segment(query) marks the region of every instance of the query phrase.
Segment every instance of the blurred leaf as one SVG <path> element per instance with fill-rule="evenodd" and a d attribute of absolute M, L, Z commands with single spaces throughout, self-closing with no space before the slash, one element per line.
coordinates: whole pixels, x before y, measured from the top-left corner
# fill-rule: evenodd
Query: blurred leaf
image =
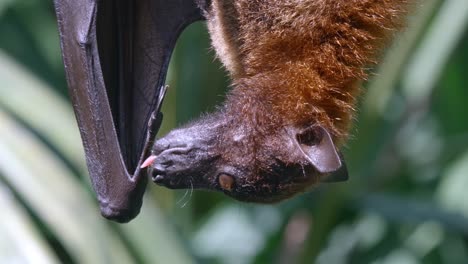
<path fill-rule="evenodd" d="M 142 207 L 141 212 L 136 219 L 125 225 L 118 225 L 135 248 L 144 263 L 161 263 L 188 264 L 195 262 L 181 243 L 173 227 L 168 222 L 163 213 L 153 200 L 149 199 L 147 194 Z"/>
<path fill-rule="evenodd" d="M 419 100 L 428 96 L 440 77 L 442 71 L 452 53 L 461 39 L 468 26 L 468 1 L 464 0 L 446 0 L 443 3 L 422 43 L 413 56 L 402 79 L 403 88 L 410 100 Z"/>
<path fill-rule="evenodd" d="M 81 263 L 101 263 L 110 260 L 118 261 L 122 263 L 131 263 L 131 259 L 124 247 L 114 234 L 104 225 L 99 215 L 97 207 L 91 200 L 78 181 L 64 165 L 60 159 L 27 130 L 19 125 L 1 110 L 0 115 L 0 173 L 8 184 L 14 189 L 29 208 L 48 226 L 74 259 Z"/>
<path fill-rule="evenodd" d="M 27 66 L 30 71 L 49 84 L 55 86 L 56 90 L 64 94 L 66 88 L 66 84 L 64 76 L 64 70 L 61 58 L 58 34 L 53 5 L 53 1 L 21 0 L 14 0 L 4 11 L 0 18 L 0 48 L 6 52 L 22 65 Z"/>
<path fill-rule="evenodd" d="M 378 243 L 384 238 L 387 227 L 386 223 L 382 217 L 374 214 L 368 214 L 358 217 L 354 224 L 342 224 L 338 226 L 330 233 L 327 245 L 324 245 L 324 249 L 320 253 L 316 260 L 318 264 L 333 263 L 346 263 L 356 248 L 370 249 Z"/>
<path fill-rule="evenodd" d="M 417 264 L 421 263 L 410 251 L 405 249 L 398 248 L 395 250 L 391 251 L 388 255 L 381 259 L 380 259 L 375 263 L 384 264 Z"/>
<path fill-rule="evenodd" d="M 360 211 L 369 211 L 380 215 L 391 221 L 395 221 L 399 223 L 407 223 L 418 224 L 430 221 L 438 223 L 448 230 L 468 235 L 468 218 L 458 213 L 450 212 L 433 204 L 434 203 L 405 199 L 396 195 L 374 194 L 366 194 L 357 200 L 355 204 L 356 208 Z"/>
<path fill-rule="evenodd" d="M 408 19 L 408 27 L 403 33 L 399 35 L 391 49 L 386 54 L 381 64 L 379 65 L 377 75 L 372 79 L 368 85 L 368 89 L 363 106 L 368 113 L 372 115 L 377 114 L 384 115 L 392 95 L 401 75 L 405 70 L 406 65 L 423 33 L 427 27 L 427 25 L 436 9 L 443 0 L 424 0 L 422 1 L 417 1 L 415 14 Z"/>
<path fill-rule="evenodd" d="M 375 172 L 376 164 L 385 146 L 390 142 L 398 131 L 402 116 L 408 107 L 401 97 L 397 92 L 397 86 L 413 51 L 417 49 L 417 45 L 426 30 L 428 23 L 442 1 L 443 0 L 426 0 L 417 2 L 414 14 L 408 19 L 408 27 L 395 41 L 393 47 L 389 50 L 379 66 L 376 76 L 367 84 L 368 90 L 361 105 L 363 109 L 359 113 L 359 117 L 357 121 L 355 137 L 350 140 L 349 149 L 352 155 L 345 155 L 350 165 L 351 184 L 356 183 L 358 186 L 353 187 L 361 188 L 367 184 L 366 180 L 363 185 L 359 186 L 360 181 L 353 181 L 352 174 L 362 177 L 368 176 Z"/>
<path fill-rule="evenodd" d="M 15 62 L 0 50 L 0 80 L 2 80 L 2 86 L 0 90 L 0 107 L 5 108 L 10 112 L 27 124 L 44 138 L 52 145 L 69 161 L 80 170 L 81 175 L 87 175 L 86 166 L 84 160 L 84 153 L 77 127 L 75 117 L 69 104 L 60 97 L 48 86 Z"/>
<path fill-rule="evenodd" d="M 439 223 L 429 221 L 419 225 L 414 231 L 407 239 L 404 243 L 406 247 L 410 249 L 421 259 L 427 255 L 435 248 L 440 245 L 444 238 L 445 233 L 443 228 Z"/>
<path fill-rule="evenodd" d="M 2 15 L 3 11 L 9 7 L 14 1 L 12 0 L 4 0 L 0 1 L 0 16 Z"/>
<path fill-rule="evenodd" d="M 54 263 L 59 263 L 46 241 L 45 242 L 27 214 L 22 208 L 21 204 L 16 201 L 15 200 L 12 193 L 0 182 L 0 207 L 4 216 L 0 218 L 0 247 L 0 263 L 39 263 L 43 264 Z"/>
<path fill-rule="evenodd" d="M 468 152 L 465 152 L 465 154 L 447 168 L 445 172 L 441 177 L 441 181 L 436 191 L 436 197 L 438 201 L 444 208 L 461 213 L 468 218 L 468 203 L 465 201 L 468 201 L 468 176 Z"/>

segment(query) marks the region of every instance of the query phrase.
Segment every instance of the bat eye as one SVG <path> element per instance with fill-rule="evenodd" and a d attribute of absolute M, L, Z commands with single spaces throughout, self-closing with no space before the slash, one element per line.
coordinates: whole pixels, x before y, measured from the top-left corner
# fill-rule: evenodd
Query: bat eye
<path fill-rule="evenodd" d="M 231 192 L 233 190 L 235 183 L 235 182 L 234 178 L 230 175 L 228 175 L 223 173 L 218 176 L 218 181 L 220 185 L 223 190 Z"/>

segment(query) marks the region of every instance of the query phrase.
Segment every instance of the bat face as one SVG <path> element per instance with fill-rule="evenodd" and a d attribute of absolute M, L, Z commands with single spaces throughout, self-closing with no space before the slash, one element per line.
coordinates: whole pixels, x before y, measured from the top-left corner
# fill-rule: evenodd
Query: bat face
<path fill-rule="evenodd" d="M 256 132 L 240 122 L 234 130 L 228 118 L 219 113 L 194 123 L 186 127 L 174 130 L 155 142 L 150 158 L 151 164 L 147 170 L 155 183 L 173 189 L 183 189 L 190 188 L 220 191 L 240 201 L 264 203 L 271 203 L 283 200 L 305 191 L 328 175 L 342 167 L 342 163 L 329 134 L 325 129 L 317 125 L 301 129 L 290 127 L 284 127 L 266 134 Z"/>

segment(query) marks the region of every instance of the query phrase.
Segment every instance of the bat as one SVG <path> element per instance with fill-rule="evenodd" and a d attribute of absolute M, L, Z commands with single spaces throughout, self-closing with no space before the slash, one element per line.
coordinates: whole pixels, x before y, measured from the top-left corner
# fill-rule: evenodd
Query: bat
<path fill-rule="evenodd" d="M 347 179 L 347 169 L 339 149 L 346 137 L 358 88 L 357 82 L 365 78 L 364 66 L 371 63 L 391 29 L 398 28 L 398 22 L 404 13 L 405 1 L 331 0 L 282 1 L 264 0 L 205 1 L 201 0 L 141 0 L 137 1 L 109 0 L 55 0 L 55 5 L 63 57 L 70 94 L 80 130 L 92 184 L 97 196 L 103 217 L 120 222 L 128 222 L 139 214 L 148 174 L 158 184 L 171 188 L 201 188 L 220 191 L 239 200 L 268 203 L 282 200 L 307 190 L 321 181 L 338 181 Z M 162 121 L 160 108 L 165 92 L 165 78 L 170 55 L 179 34 L 189 23 L 206 18 L 214 48 L 233 79 L 233 87 L 224 106 L 209 116 L 175 130 L 155 142 L 155 136 Z"/>

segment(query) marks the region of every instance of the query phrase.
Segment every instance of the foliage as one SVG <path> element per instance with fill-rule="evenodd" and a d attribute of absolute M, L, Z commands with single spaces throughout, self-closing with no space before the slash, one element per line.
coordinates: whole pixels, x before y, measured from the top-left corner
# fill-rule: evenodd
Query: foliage
<path fill-rule="evenodd" d="M 468 53 L 468 2 L 464 0 L 426 0 L 409 20 L 408 27 L 388 50 L 374 77 L 366 83 L 366 92 L 361 101 L 352 138 L 345 151 L 351 179 L 345 183 L 323 185 L 306 194 L 277 205 L 267 206 L 238 203 L 217 193 L 199 192 L 176 192 L 149 185 L 142 214 L 129 225 L 113 224 L 100 217 L 95 200 L 89 186 L 82 148 L 71 107 L 66 96 L 66 88 L 52 3 L 38 0 L 3 0 L 0 4 L 0 170 L 0 207 L 4 211 L 0 223 L 0 263 L 195 263 L 310 263 L 312 259 L 319 263 L 468 263 L 468 117 L 466 113 Z M 164 106 L 165 118 L 162 133 L 213 108 L 223 100 L 222 95 L 229 83 L 219 63 L 214 61 L 204 23 L 195 23 L 183 33 L 173 56 L 168 77 L 170 91 Z"/>

